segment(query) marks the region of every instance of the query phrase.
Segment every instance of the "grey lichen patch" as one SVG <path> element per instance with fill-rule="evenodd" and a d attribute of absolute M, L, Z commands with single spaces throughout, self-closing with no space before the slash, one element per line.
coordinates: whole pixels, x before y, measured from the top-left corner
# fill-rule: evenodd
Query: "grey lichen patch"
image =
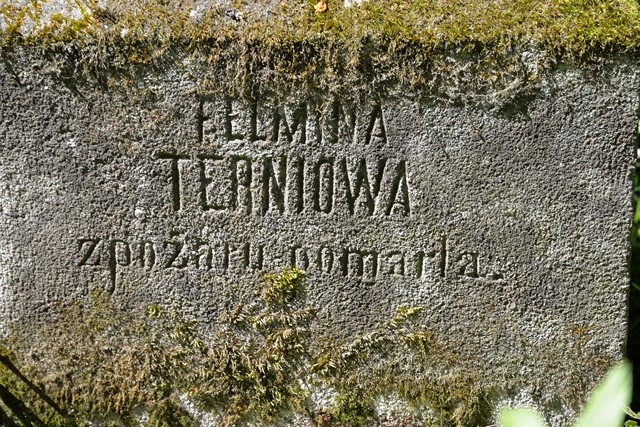
<path fill-rule="evenodd" d="M 386 425 L 457 426 L 480 425 L 490 417 L 488 403 L 500 398 L 509 387 L 518 390 L 520 384 L 509 384 L 506 376 L 503 389 L 485 385 L 482 372 L 490 368 L 475 360 L 462 360 L 422 323 L 420 307 L 400 306 L 393 318 L 348 342 L 316 333 L 322 323 L 314 317 L 315 310 L 305 302 L 302 270 L 287 269 L 275 274 L 266 275 L 254 294 L 241 301 L 211 325 L 204 325 L 154 304 L 149 305 L 143 315 L 116 308 L 102 293 L 94 292 L 90 304 L 60 309 L 26 341 L 17 333 L 4 343 L 0 367 L 0 383 L 22 402 L 33 416 L 52 426 L 84 425 L 96 421 L 114 426 L 137 425 L 142 417 L 148 426 L 192 426 L 206 424 L 226 426 L 258 422 L 269 425 L 282 425 L 293 419 L 313 425 L 330 426 Z M 8 414 L 19 412 L 3 399 L 0 406 Z M 584 380 L 593 380 L 593 372 L 584 374 Z M 562 404 L 577 405 L 564 399 Z M 541 402 L 553 406 L 558 402 Z"/>

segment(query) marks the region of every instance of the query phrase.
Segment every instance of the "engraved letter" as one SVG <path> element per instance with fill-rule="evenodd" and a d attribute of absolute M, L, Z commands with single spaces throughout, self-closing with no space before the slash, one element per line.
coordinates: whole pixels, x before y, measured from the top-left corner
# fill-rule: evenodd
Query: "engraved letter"
<path fill-rule="evenodd" d="M 478 253 L 474 252 L 466 252 L 459 255 L 456 259 L 456 264 L 458 267 L 457 274 L 463 276 L 474 278 L 479 278 L 479 257 Z"/>
<path fill-rule="evenodd" d="M 152 269 L 155 264 L 156 257 L 155 248 L 153 243 L 149 241 L 141 241 L 139 245 L 139 259 L 142 267 Z"/>
<path fill-rule="evenodd" d="M 299 268 L 303 270 L 307 270 L 309 265 L 309 261 L 307 251 L 299 245 L 294 245 L 291 249 L 291 266 Z"/>
<path fill-rule="evenodd" d="M 286 156 L 281 156 L 279 160 L 279 164 L 277 168 L 274 167 L 272 158 L 264 158 L 263 168 L 262 191 L 262 215 L 265 215 L 271 207 L 271 198 L 280 213 L 284 213 L 284 197 L 286 185 Z M 276 174 L 275 169 L 279 172 Z"/>
<path fill-rule="evenodd" d="M 158 152 L 155 154 L 155 158 L 161 160 L 167 159 L 171 160 L 171 176 L 172 186 L 173 208 L 174 211 L 179 211 L 181 208 L 181 183 L 180 174 L 179 161 L 189 157 L 177 154 Z"/>
<path fill-rule="evenodd" d="M 435 249 L 429 252 L 421 251 L 423 250 L 417 252 L 414 257 L 414 266 L 416 278 L 421 278 L 425 272 L 424 271 L 424 265 L 427 257 L 432 263 L 439 254 L 438 272 L 441 277 L 446 277 L 448 266 L 447 239 L 444 235 L 440 240 L 440 246 L 439 250 Z"/>
<path fill-rule="evenodd" d="M 446 273 L 448 268 L 448 264 L 449 260 L 448 259 L 447 244 L 447 240 L 446 236 L 442 236 L 441 241 L 440 256 L 441 254 L 440 263 L 440 271 L 441 277 L 446 277 Z"/>
<path fill-rule="evenodd" d="M 212 259 L 213 255 L 212 250 L 208 242 L 204 241 L 200 239 L 196 239 L 194 246 L 195 251 L 193 255 L 195 259 L 195 265 L 197 269 L 202 269 L 207 270 L 211 269 L 212 265 Z"/>
<path fill-rule="evenodd" d="M 374 141 L 379 140 L 383 143 L 387 144 L 387 139 L 382 108 L 380 104 L 377 104 L 373 107 L 370 118 L 366 132 L 365 140 L 365 144 L 369 144 L 372 140 Z"/>
<path fill-rule="evenodd" d="M 424 267 L 425 257 L 433 259 L 436 255 L 436 250 L 426 253 L 423 251 L 418 251 L 415 255 L 415 262 L 414 266 L 416 278 L 421 278 L 424 273 Z"/>
<path fill-rule="evenodd" d="M 356 202 L 362 193 L 363 199 L 362 203 L 365 207 L 368 217 L 373 214 L 375 206 L 374 197 L 371 190 L 369 182 L 367 167 L 365 159 L 360 159 L 358 162 L 355 173 L 354 185 L 352 185 L 349 175 L 347 160 L 343 159 L 340 163 L 345 182 L 346 199 L 350 215 L 354 214 Z M 379 179 L 377 176 L 378 185 L 376 189 L 379 189 L 379 180 L 380 180 L 383 172 L 379 170 Z M 374 196 L 377 197 L 377 191 Z"/>
<path fill-rule="evenodd" d="M 120 240 L 111 240 L 109 244 L 109 266 L 111 282 L 111 286 L 108 290 L 108 294 L 112 295 L 115 289 L 116 281 L 117 266 L 129 266 L 131 262 L 131 251 L 128 242 Z"/>
<path fill-rule="evenodd" d="M 328 142 L 334 144 L 344 140 L 348 143 L 354 143 L 356 138 L 356 115 L 352 106 L 347 106 L 336 99 L 332 105 L 329 122 L 329 133 Z"/>
<path fill-rule="evenodd" d="M 386 254 L 387 262 L 387 268 L 385 272 L 386 273 L 400 276 L 404 276 L 405 272 L 405 261 L 404 254 L 399 251 L 393 251 Z"/>
<path fill-rule="evenodd" d="M 317 260 L 318 269 L 324 273 L 330 273 L 333 267 L 334 256 L 332 250 L 326 246 L 322 246 L 318 251 Z"/>
<path fill-rule="evenodd" d="M 176 241 L 168 241 L 163 243 L 163 247 L 165 251 L 166 261 L 165 259 L 164 268 L 175 268 L 182 269 L 186 267 L 187 263 L 187 260 L 185 256 L 179 263 L 176 261 L 180 255 L 183 249 L 184 245 L 183 243 Z M 170 247 L 172 248 L 170 251 L 166 250 Z"/>
<path fill-rule="evenodd" d="M 253 102 L 250 107 L 250 131 L 251 129 L 250 140 L 253 141 L 266 141 L 267 137 L 263 134 L 259 134 L 260 130 L 263 130 L 258 118 L 258 106 L 256 102 Z"/>
<path fill-rule="evenodd" d="M 231 156 L 231 193 L 231 208 L 235 210 L 243 208 L 246 214 L 250 214 L 252 211 L 252 194 L 251 190 L 252 174 L 252 163 L 251 159 L 245 156 Z"/>
<path fill-rule="evenodd" d="M 226 272 L 231 268 L 237 271 L 241 271 L 244 269 L 250 268 L 254 270 L 259 270 L 263 268 L 264 254 L 264 245 L 252 245 L 246 241 L 239 247 L 235 247 L 225 243 L 223 247 L 223 256 L 222 269 Z M 241 264 L 237 263 L 241 260 Z"/>
<path fill-rule="evenodd" d="M 298 108 L 294 110 L 290 120 L 287 116 L 286 108 L 284 106 L 280 106 L 275 109 L 274 114 L 272 137 L 272 142 L 277 142 L 282 134 L 288 143 L 294 143 L 294 137 L 299 133 L 296 143 L 305 144 L 306 140 L 306 132 L 307 110 L 306 104 L 301 104 Z"/>
<path fill-rule="evenodd" d="M 319 212 L 330 213 L 333 208 L 334 178 L 334 159 L 321 157 L 314 167 L 314 176 L 313 195 L 314 209 Z"/>
<path fill-rule="evenodd" d="M 214 155 L 199 155 L 200 177 L 200 203 L 203 210 L 221 210 L 226 209 L 225 200 L 209 202 L 209 189 L 215 189 L 219 192 L 225 190 L 219 184 L 214 182 L 215 179 L 207 175 L 207 161 L 214 162 L 222 161 L 225 158 Z M 218 184 L 212 186 L 211 184 Z"/>
<path fill-rule="evenodd" d="M 246 266 L 251 268 L 254 270 L 260 270 L 263 268 L 264 256 L 264 245 L 259 244 L 255 244 L 245 243 L 245 244 L 248 249 L 244 249 L 249 253 L 248 260 Z"/>
<path fill-rule="evenodd" d="M 391 213 L 395 205 L 399 205 L 401 214 L 403 216 L 408 216 L 410 213 L 409 193 L 406 172 L 406 162 L 403 160 L 398 163 L 395 172 L 396 174 L 393 180 L 391 189 L 390 198 L 388 201 L 385 213 L 388 217 Z"/>
<path fill-rule="evenodd" d="M 294 163 L 293 161 L 294 167 L 289 168 L 289 182 L 292 182 L 295 187 L 294 191 L 287 191 L 287 202 L 288 210 L 296 214 L 301 213 L 304 209 L 304 195 L 305 175 L 304 177 L 305 169 L 305 158 L 298 158 Z"/>
<path fill-rule="evenodd" d="M 82 251 L 84 247 L 86 249 L 79 262 L 77 266 L 94 265 L 92 266 L 99 265 L 100 261 L 100 255 L 96 256 L 94 260 L 90 262 L 90 260 L 96 248 L 100 244 L 101 239 L 78 239 L 78 250 Z"/>
<path fill-rule="evenodd" d="M 227 141 L 238 140 L 244 140 L 244 134 L 236 131 L 237 124 L 233 122 L 238 119 L 239 113 L 234 110 L 233 106 L 236 101 L 229 97 L 226 102 L 225 115 L 225 132 Z"/>
<path fill-rule="evenodd" d="M 364 282 L 374 282 L 376 279 L 378 267 L 378 253 L 375 251 L 365 251 L 353 249 L 344 249 L 340 260 L 342 267 L 342 272 L 344 277 L 358 277 Z"/>

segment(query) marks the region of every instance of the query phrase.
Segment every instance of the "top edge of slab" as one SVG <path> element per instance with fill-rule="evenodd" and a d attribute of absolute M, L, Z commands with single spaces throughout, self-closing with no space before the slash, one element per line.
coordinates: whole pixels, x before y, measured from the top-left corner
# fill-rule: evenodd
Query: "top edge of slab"
<path fill-rule="evenodd" d="M 220 42 L 234 40 L 267 47 L 308 44 L 313 51 L 321 51 L 339 46 L 360 50 L 364 43 L 368 49 L 380 48 L 389 52 L 418 51 L 428 55 L 453 52 L 479 52 L 508 53 L 527 45 L 553 55 L 587 57 L 601 56 L 610 51 L 637 51 L 640 41 L 640 7 L 634 0 L 613 1 L 563 0 L 540 1 L 532 0 L 505 1 L 451 0 L 367 0 L 301 0 L 258 0 L 250 2 L 230 0 L 213 0 L 169 1 L 147 0 L 131 3 L 120 0 L 3 0 L 0 4 L 0 44 L 6 46 L 25 44 L 29 45 L 72 44 L 76 48 L 97 43 L 141 47 L 156 51 L 178 45 L 194 50 L 213 50 Z"/>

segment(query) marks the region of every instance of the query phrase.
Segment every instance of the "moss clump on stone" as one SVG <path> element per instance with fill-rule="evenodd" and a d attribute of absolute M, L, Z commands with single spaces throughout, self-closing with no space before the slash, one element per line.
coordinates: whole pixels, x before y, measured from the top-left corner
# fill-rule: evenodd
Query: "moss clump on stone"
<path fill-rule="evenodd" d="M 62 55 L 67 58 L 69 73 L 78 79 L 78 71 L 128 70 L 133 64 L 190 64 L 201 85 L 220 80 L 229 82 L 226 89 L 254 96 L 281 83 L 289 94 L 291 86 L 301 82 L 323 91 L 366 86 L 370 89 L 401 82 L 420 89 L 451 85 L 453 80 L 472 80 L 461 91 L 487 92 L 480 80 L 499 91 L 511 87 L 514 81 L 525 84 L 537 78 L 539 73 L 560 59 L 596 59 L 614 52 L 637 51 L 640 41 L 640 10 L 635 0 L 422 0 L 370 0 L 346 9 L 341 0 L 329 1 L 327 12 L 314 12 L 315 0 L 289 1 L 264 0 L 202 3 L 176 0 L 107 1 L 87 0 L 48 0 L 64 7 L 51 10 L 46 0 L 34 0 L 17 7 L 7 2 L 0 7 L 0 54 L 10 63 L 12 54 L 23 49 L 43 53 L 49 58 Z"/>
<path fill-rule="evenodd" d="M 272 425 L 298 415 L 322 425 L 359 425 L 376 423 L 375 404 L 381 398 L 391 396 L 406 405 L 403 413 L 421 425 L 474 425 L 483 419 L 481 404 L 486 395 L 477 373 L 458 364 L 454 353 L 445 347 L 419 322 L 420 310 L 416 307 L 399 307 L 396 317 L 349 342 L 313 331 L 331 329 L 315 318 L 313 308 L 305 303 L 302 271 L 289 269 L 266 276 L 254 295 L 248 296 L 207 328 L 158 305 L 150 305 L 143 316 L 118 309 L 101 293 L 95 293 L 91 305 L 61 310 L 46 324 L 27 337 L 17 335 L 3 345 L 8 358 L 16 368 L 54 402 L 53 407 L 0 363 L 0 383 L 8 388 L 49 426 L 83 425 L 89 421 L 103 422 L 107 425 L 135 425 L 143 417 L 150 426 L 188 426 L 201 424 L 203 414 L 209 414 L 220 425 L 240 425 L 253 419 Z M 317 393 L 324 394 L 323 403 L 318 403 Z"/>
<path fill-rule="evenodd" d="M 536 385 L 536 380 L 514 383 L 522 366 L 505 367 L 485 366 L 481 360 L 466 360 L 423 323 L 421 307 L 399 306 L 393 318 L 348 339 L 332 336 L 330 324 L 316 317 L 314 308 L 305 301 L 304 273 L 297 269 L 288 269 L 265 276 L 253 294 L 242 296 L 211 324 L 204 324 L 152 303 L 144 311 L 126 310 L 115 305 L 103 292 L 92 292 L 89 303 L 53 310 L 47 322 L 20 326 L 30 333 L 17 332 L 0 344 L 0 384 L 22 402 L 29 412 L 49 426 L 82 426 L 95 421 L 108 426 L 137 426 L 142 421 L 148 426 L 195 426 L 210 422 L 223 427 L 258 422 L 264 425 L 282 425 L 300 417 L 319 426 L 385 425 L 390 426 L 462 426 L 491 424 L 491 409 L 504 398 Z M 558 396 L 531 395 L 548 411 L 559 405 L 579 408 L 587 390 L 613 362 L 600 355 L 580 354 L 588 337 L 581 328 L 566 337 L 580 360 L 589 360 L 572 372 L 558 371 L 554 349 L 532 349 L 531 359 L 542 365 L 557 386 Z M 0 390 L 0 414 L 16 414 Z"/>
<path fill-rule="evenodd" d="M 361 6 L 345 8 L 340 0 L 328 1 L 329 9 L 323 13 L 314 13 L 314 1 L 280 1 L 262 0 L 227 2 L 238 8 L 230 15 L 222 2 L 198 3 L 191 1 L 144 0 L 139 2 L 82 0 L 57 0 L 53 4 L 67 12 L 43 12 L 50 0 L 36 0 L 19 7 L 6 2 L 0 9 L 0 15 L 4 23 L 4 37 L 29 43 L 67 41 L 84 38 L 86 42 L 103 42 L 155 43 L 159 46 L 177 43 L 199 48 L 214 40 L 244 41 L 269 46 L 304 41 L 314 44 L 329 41 L 347 44 L 367 40 L 373 43 L 385 43 L 392 47 L 398 44 L 417 43 L 425 53 L 458 47 L 495 46 L 504 49 L 531 42 L 538 46 L 578 53 L 594 48 L 617 47 L 635 49 L 640 41 L 640 13 L 637 2 L 630 0 L 498 0 L 490 2 L 475 0 L 406 0 L 364 1 Z"/>

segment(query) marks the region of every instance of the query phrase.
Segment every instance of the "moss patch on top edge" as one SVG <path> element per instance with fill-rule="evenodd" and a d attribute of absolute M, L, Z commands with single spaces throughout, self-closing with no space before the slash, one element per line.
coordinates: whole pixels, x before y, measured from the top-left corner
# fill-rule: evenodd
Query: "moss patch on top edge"
<path fill-rule="evenodd" d="M 121 0 L 113 0 L 106 3 L 95 0 L 33 0 L 22 6 L 14 6 L 10 2 L 0 6 L 0 45 L 6 47 L 21 45 L 39 46 L 68 45 L 80 50 L 112 49 L 137 53 L 119 59 L 132 62 L 144 62 L 166 49 L 177 46 L 215 60 L 219 47 L 237 44 L 259 46 L 267 52 L 306 42 L 319 54 L 338 46 L 347 51 L 375 48 L 389 54 L 411 48 L 425 56 L 446 52 L 473 51 L 479 50 L 493 53 L 509 53 L 516 46 L 533 46 L 546 52 L 573 57 L 598 56 L 607 51 L 636 51 L 640 45 L 640 9 L 636 0 L 495 0 L 490 2 L 477 0 L 369 0 L 358 6 L 345 8 L 340 0 L 329 0 L 327 12 L 319 13 L 314 12 L 314 0 L 296 1 L 286 0 L 275 2 L 270 0 L 236 1 L 237 8 L 229 9 L 216 2 L 197 2 L 193 0 L 144 0 L 131 3 Z M 95 56 L 86 55 L 86 59 L 103 60 Z"/>
<path fill-rule="evenodd" d="M 538 93 L 544 76 L 560 62 L 587 66 L 634 58 L 640 51 L 640 10 L 635 0 L 492 0 L 370 0 L 345 9 L 342 0 L 328 0 L 327 12 L 315 13 L 315 0 L 255 0 L 215 1 L 193 0 L 142 0 L 132 4 L 123 0 L 31 0 L 21 7 L 6 3 L 0 6 L 0 59 L 6 70 L 18 79 L 18 70 L 39 70 L 68 86 L 81 86 L 86 76 L 90 82 L 137 81 L 137 76 L 173 70 L 195 84 L 197 92 L 224 92 L 232 96 L 259 98 L 266 94 L 284 98 L 292 93 L 361 94 L 365 97 L 382 97 L 409 86 L 421 99 L 433 97 L 456 103 L 478 103 L 496 111 L 508 108 L 517 98 Z M 62 4 L 58 9 L 46 5 Z"/>

